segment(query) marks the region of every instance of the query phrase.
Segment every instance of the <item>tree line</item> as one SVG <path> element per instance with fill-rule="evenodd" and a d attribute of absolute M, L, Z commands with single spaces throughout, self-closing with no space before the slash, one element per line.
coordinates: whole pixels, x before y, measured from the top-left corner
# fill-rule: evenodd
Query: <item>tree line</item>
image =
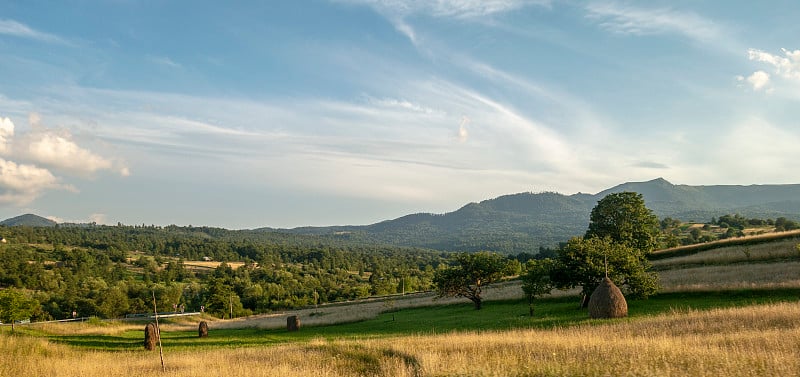
<path fill-rule="evenodd" d="M 435 270 L 446 266 L 448 253 L 422 249 L 340 243 L 313 237 L 195 227 L 119 226 L 46 227 L 0 227 L 0 232 L 8 242 L 0 246 L 0 288 L 12 288 L 34 299 L 38 304 L 31 314 L 35 320 L 69 318 L 73 315 L 115 318 L 129 314 L 152 311 L 152 294 L 156 296 L 158 307 L 167 310 L 205 311 L 218 316 L 236 316 L 395 293 L 432 290 Z M 187 261 L 205 259 L 223 262 L 212 270 L 188 266 Z M 242 267 L 234 268 L 227 262 L 238 262 Z"/>

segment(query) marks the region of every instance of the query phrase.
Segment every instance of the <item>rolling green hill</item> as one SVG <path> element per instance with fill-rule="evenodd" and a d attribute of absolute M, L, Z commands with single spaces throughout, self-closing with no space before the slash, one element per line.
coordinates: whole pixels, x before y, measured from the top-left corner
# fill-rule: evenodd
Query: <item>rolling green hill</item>
<path fill-rule="evenodd" d="M 737 213 L 747 217 L 766 218 L 786 217 L 795 220 L 800 219 L 800 185 L 760 185 L 742 186 L 728 185 L 706 186 L 675 185 L 661 178 L 645 182 L 628 182 L 593 195 L 580 193 L 569 196 L 550 192 L 513 194 L 466 205 L 456 211 L 444 214 L 419 213 L 364 226 L 305 227 L 290 229 L 276 229 L 264 228 L 260 230 L 333 237 L 360 242 L 379 243 L 457 251 L 492 250 L 510 254 L 524 252 L 537 253 L 540 246 L 552 247 L 574 236 L 582 235 L 588 226 L 590 213 L 596 202 L 611 193 L 630 191 L 641 193 L 650 209 L 660 218 L 671 217 L 687 221 L 707 222 L 713 217 Z"/>

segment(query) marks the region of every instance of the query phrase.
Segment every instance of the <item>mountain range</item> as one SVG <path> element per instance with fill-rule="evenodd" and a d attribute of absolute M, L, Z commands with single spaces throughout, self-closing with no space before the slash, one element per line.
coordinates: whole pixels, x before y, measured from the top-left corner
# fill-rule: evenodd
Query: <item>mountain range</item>
<path fill-rule="evenodd" d="M 765 219 L 783 217 L 800 221 L 800 184 L 774 185 L 723 185 L 703 186 L 675 185 L 662 178 L 649 181 L 624 183 L 595 194 L 583 194 L 565 195 L 551 192 L 511 194 L 475 203 L 470 203 L 453 212 L 442 214 L 419 213 L 364 226 L 301 227 L 292 229 L 263 228 L 259 230 L 344 238 L 355 241 L 459 251 L 491 250 L 512 254 L 523 252 L 537 253 L 540 246 L 552 247 L 573 237 L 583 235 L 588 227 L 591 210 L 599 200 L 611 193 L 629 191 L 641 193 L 647 205 L 659 218 L 671 217 L 688 222 L 708 222 L 713 218 L 728 214 L 738 214 L 748 217 Z"/>
<path fill-rule="evenodd" d="M 442 214 L 418 213 L 369 225 L 355 226 L 303 227 L 289 229 L 260 228 L 250 231 L 287 233 L 297 235 L 312 235 L 320 239 L 330 239 L 361 244 L 383 244 L 453 251 L 490 250 L 510 254 L 525 252 L 536 253 L 540 247 L 552 247 L 573 237 L 583 235 L 588 227 L 591 210 L 599 200 L 611 193 L 630 191 L 642 194 L 647 206 L 660 218 L 670 217 L 688 222 L 709 222 L 712 218 L 730 214 L 739 214 L 750 218 L 773 219 L 780 217 L 800 221 L 800 184 L 768 185 L 726 185 L 704 186 L 675 185 L 661 178 L 649 181 L 624 183 L 595 194 L 582 193 L 567 195 L 552 192 L 511 194 L 475 203 L 470 203 L 453 212 Z M 55 226 L 53 221 L 30 213 L 0 222 L 0 225 Z"/>

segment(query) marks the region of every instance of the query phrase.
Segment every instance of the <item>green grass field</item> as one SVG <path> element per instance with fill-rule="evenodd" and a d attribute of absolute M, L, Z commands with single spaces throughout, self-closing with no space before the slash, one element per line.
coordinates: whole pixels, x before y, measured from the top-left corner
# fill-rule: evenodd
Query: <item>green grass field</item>
<path fill-rule="evenodd" d="M 597 376 L 620 375 L 662 376 L 735 376 L 800 375 L 800 270 L 795 260 L 785 260 L 798 252 L 796 238 L 753 245 L 732 245 L 659 260 L 663 292 L 646 300 L 628 300 L 629 318 L 610 320 L 591 320 L 576 296 L 553 296 L 535 302 L 535 316 L 530 318 L 527 300 L 507 298 L 520 287 L 508 283 L 494 300 L 486 300 L 482 310 L 476 311 L 468 300 L 455 304 L 412 298 L 394 298 L 386 302 L 363 302 L 350 305 L 303 310 L 301 331 L 289 333 L 283 326 L 287 314 L 243 320 L 220 320 L 208 317 L 162 319 L 165 366 L 162 371 L 158 353 L 143 350 L 143 330 L 146 323 L 91 320 L 85 323 L 34 324 L 17 326 L 16 336 L 9 336 L 9 327 L 0 327 L 0 376 L 117 376 L 121 377 L 206 375 L 247 376 L 473 376 Z M 209 338 L 197 337 L 197 323 L 205 318 L 209 324 Z"/>
<path fill-rule="evenodd" d="M 214 329 L 212 323 L 208 338 L 199 339 L 196 331 L 162 331 L 162 344 L 166 351 L 174 350 L 264 346 L 295 342 L 306 342 L 317 339 L 368 339 L 418 335 L 446 334 L 454 332 L 499 331 L 519 329 L 547 329 L 602 322 L 588 319 L 586 311 L 579 309 L 577 297 L 562 297 L 538 300 L 535 304 L 535 317 L 529 317 L 527 300 L 489 301 L 481 311 L 475 311 L 470 303 L 400 310 L 384 313 L 373 319 L 351 323 L 301 328 L 300 332 L 289 332 L 284 329 L 270 330 L 252 328 L 230 329 Z M 630 317 L 620 321 L 632 321 L 642 317 L 681 311 L 736 307 L 768 303 L 797 301 L 800 297 L 800 289 L 780 289 L 776 290 L 748 290 L 705 292 L 685 292 L 660 294 L 645 300 L 632 300 L 628 301 Z M 130 330 L 114 335 L 99 334 L 57 335 L 37 330 L 36 326 L 20 327 L 20 333 L 44 337 L 54 342 L 91 350 L 114 351 L 130 351 L 142 349 L 143 330 Z"/>

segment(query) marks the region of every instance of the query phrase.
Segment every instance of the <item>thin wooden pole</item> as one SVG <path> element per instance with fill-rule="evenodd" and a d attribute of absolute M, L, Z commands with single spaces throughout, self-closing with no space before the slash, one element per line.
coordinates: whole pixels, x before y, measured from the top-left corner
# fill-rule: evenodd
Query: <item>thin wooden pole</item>
<path fill-rule="evenodd" d="M 152 293 L 153 298 L 154 310 L 156 329 L 156 333 L 158 337 L 159 343 L 159 350 L 162 369 L 163 372 L 166 372 L 163 356 L 163 349 L 161 339 L 159 322 L 158 321 L 158 315 L 155 296 L 154 291 L 151 291 Z"/>

